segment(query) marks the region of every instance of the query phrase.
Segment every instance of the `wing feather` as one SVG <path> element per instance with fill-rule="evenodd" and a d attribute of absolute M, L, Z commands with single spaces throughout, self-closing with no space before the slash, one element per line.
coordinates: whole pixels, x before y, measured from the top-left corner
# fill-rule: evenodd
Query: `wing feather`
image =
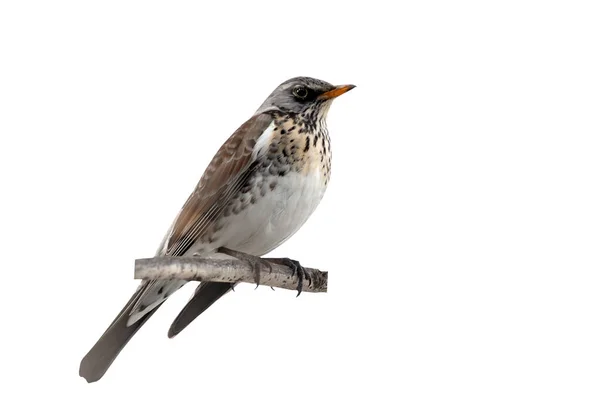
<path fill-rule="evenodd" d="M 259 137 L 260 137 L 274 120 L 269 114 L 260 114 L 251 118 L 237 130 L 221 147 L 207 168 L 197 186 L 184 205 L 174 224 L 166 244 L 166 256 L 181 256 L 187 251 L 215 220 L 231 198 L 240 181 L 255 160 L 257 154 L 253 151 Z"/>
<path fill-rule="evenodd" d="M 184 204 L 158 251 L 159 255 L 174 256 L 182 256 L 204 235 L 220 215 L 229 201 L 251 173 L 258 154 L 255 149 L 258 140 L 269 128 L 273 122 L 273 118 L 268 112 L 254 116 L 236 130 L 218 151 L 205 171 L 197 186 Z M 147 283 L 137 297 L 133 306 L 129 323 L 133 323 L 161 303 L 169 293 L 175 291 L 185 283 L 176 281 L 168 282 L 152 280 Z"/>

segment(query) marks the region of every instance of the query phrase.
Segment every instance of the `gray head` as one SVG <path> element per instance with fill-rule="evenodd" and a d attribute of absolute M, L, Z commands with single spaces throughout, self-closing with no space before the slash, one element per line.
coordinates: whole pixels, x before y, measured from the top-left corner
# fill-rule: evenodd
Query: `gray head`
<path fill-rule="evenodd" d="M 278 86 L 269 96 L 257 111 L 256 114 L 271 110 L 277 110 L 285 112 L 301 113 L 307 110 L 318 108 L 321 114 L 326 113 L 333 99 L 355 87 L 354 85 L 345 85 L 335 86 L 324 81 L 308 77 L 297 77 L 288 80 Z"/>

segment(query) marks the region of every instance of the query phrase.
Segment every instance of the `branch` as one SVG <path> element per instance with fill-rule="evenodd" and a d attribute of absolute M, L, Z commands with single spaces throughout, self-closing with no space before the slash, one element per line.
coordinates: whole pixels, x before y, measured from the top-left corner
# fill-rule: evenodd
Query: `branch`
<path fill-rule="evenodd" d="M 228 282 L 234 283 L 243 282 L 256 284 L 253 267 L 245 262 L 234 259 L 218 259 L 191 257 L 156 257 L 152 258 L 135 260 L 135 279 L 178 279 L 192 281 Z M 298 276 L 291 277 L 290 268 L 279 264 L 271 263 L 272 271 L 265 267 L 261 267 L 260 276 L 260 285 L 275 287 L 292 290 L 297 290 Z M 303 292 L 327 292 L 328 272 L 315 269 L 304 268 L 310 277 L 311 285 L 306 278 L 303 283 Z"/>

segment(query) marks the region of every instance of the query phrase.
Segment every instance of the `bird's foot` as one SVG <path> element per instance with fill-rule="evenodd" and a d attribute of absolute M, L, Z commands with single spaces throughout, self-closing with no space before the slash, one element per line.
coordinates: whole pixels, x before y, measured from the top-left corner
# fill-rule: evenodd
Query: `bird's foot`
<path fill-rule="evenodd" d="M 298 292 L 297 297 L 302 293 L 304 281 L 307 280 L 310 287 L 312 283 L 311 277 L 307 270 L 298 261 L 287 258 L 267 258 L 263 259 L 269 262 L 284 265 L 288 267 L 292 270 L 291 276 L 298 275 L 298 283 L 297 290 Z"/>
<path fill-rule="evenodd" d="M 233 250 L 224 247 L 220 247 L 218 251 L 221 253 L 234 257 L 241 261 L 248 263 L 253 268 L 255 281 L 258 287 L 260 283 L 260 272 L 262 267 L 265 266 L 272 272 L 272 266 L 269 261 L 260 257 L 245 253 Z"/>

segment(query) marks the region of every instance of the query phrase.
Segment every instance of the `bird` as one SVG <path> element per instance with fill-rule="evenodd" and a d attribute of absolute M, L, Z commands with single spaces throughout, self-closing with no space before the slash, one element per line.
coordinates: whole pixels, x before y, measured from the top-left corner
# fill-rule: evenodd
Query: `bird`
<path fill-rule="evenodd" d="M 307 77 L 295 77 L 280 84 L 266 99 L 253 115 L 236 130 L 220 147 L 176 217 L 159 246 L 156 256 L 173 256 L 234 257 L 249 262 L 258 271 L 261 263 L 272 261 L 287 265 L 299 278 L 298 295 L 302 287 L 303 267 L 295 260 L 261 258 L 291 237 L 307 220 L 319 204 L 329 183 L 331 172 L 331 147 L 326 118 L 333 100 L 352 89 L 356 85 L 334 85 L 318 79 Z M 91 383 L 101 379 L 127 343 L 169 297 L 187 282 L 183 280 L 143 280 L 133 295 L 96 343 L 80 362 L 79 375 Z M 210 306 L 234 287 L 231 283 L 200 282 L 192 297 L 175 319 L 168 332 L 168 337 L 174 337 Z"/>

